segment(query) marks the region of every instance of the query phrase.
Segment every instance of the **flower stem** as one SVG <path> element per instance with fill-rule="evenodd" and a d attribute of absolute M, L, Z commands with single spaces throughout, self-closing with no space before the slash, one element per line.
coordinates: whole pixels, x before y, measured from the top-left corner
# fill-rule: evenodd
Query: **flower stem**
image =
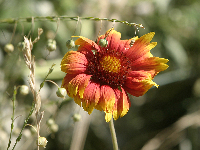
<path fill-rule="evenodd" d="M 112 118 L 109 123 L 109 126 L 111 134 L 113 147 L 113 150 L 118 150 L 118 146 L 117 139 L 114 126 L 113 119 L 114 118 Z"/>

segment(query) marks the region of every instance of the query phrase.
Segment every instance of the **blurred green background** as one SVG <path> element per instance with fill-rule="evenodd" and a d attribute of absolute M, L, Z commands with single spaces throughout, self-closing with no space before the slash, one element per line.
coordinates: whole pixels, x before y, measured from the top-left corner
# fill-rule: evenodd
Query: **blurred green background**
<path fill-rule="evenodd" d="M 107 0 L 51 0 L 47 1 L 43 0 L 0 0 L 0 20 L 10 18 L 45 16 L 65 16 L 95 17 L 115 19 L 143 24 L 145 29 L 140 28 L 136 35 L 141 36 L 152 31 L 156 33 L 153 40 L 159 44 L 151 51 L 153 55 L 169 59 L 169 68 L 155 77 L 154 81 L 161 86 L 158 88 L 151 88 L 143 97 L 136 97 L 130 96 L 132 105 L 127 115 L 114 122 L 120 150 L 200 150 L 200 80 L 199 76 L 200 72 L 200 9 L 200 0 L 194 0 Z M 104 21 L 79 20 L 79 22 L 66 20 L 62 20 L 59 22 L 43 21 L 32 22 L 18 22 L 16 28 L 15 34 L 13 36 L 14 24 L 6 23 L 0 23 L 0 149 L 5 150 L 8 143 L 10 130 L 12 111 L 12 98 L 14 86 L 28 84 L 28 79 L 29 71 L 26 66 L 23 59 L 23 55 L 17 48 L 17 44 L 23 40 L 23 36 L 30 34 L 31 39 L 37 38 L 37 28 L 42 28 L 44 31 L 40 39 L 34 46 L 32 53 L 35 57 L 36 65 L 36 80 L 37 90 L 52 64 L 56 64 L 53 73 L 47 78 L 54 81 L 61 86 L 61 81 L 65 74 L 60 71 L 60 61 L 64 55 L 68 50 L 65 45 L 72 35 L 82 35 L 95 41 L 98 33 L 103 34 L 114 25 L 115 29 L 122 33 L 122 39 L 127 39 L 135 36 L 135 28 L 123 24 Z M 41 125 L 40 135 L 46 137 L 48 142 L 45 150 L 68 150 L 71 146 L 71 150 L 112 150 L 112 143 L 108 125 L 105 121 L 103 112 L 94 111 L 90 116 L 80 108 L 68 97 L 64 100 L 56 96 L 56 86 L 51 83 L 46 83 L 41 91 L 42 103 L 41 111 L 45 110 Z M 12 138 L 12 147 L 22 127 L 24 120 L 30 109 L 33 98 L 31 93 L 25 96 L 21 95 L 18 91 L 16 103 L 14 128 Z M 35 143 L 37 136 L 31 127 L 27 126 L 23 132 L 22 140 L 17 145 L 16 150 L 28 150 L 36 149 Z M 49 54 L 46 45 L 49 38 L 55 37 L 57 49 Z M 6 53 L 3 47 L 10 42 L 15 46 L 13 53 Z M 73 122 L 74 114 L 80 114 L 82 119 L 78 122 Z M 55 122 L 54 128 L 48 126 L 47 121 L 52 117 Z M 33 114 L 28 123 L 35 125 L 35 117 Z"/>

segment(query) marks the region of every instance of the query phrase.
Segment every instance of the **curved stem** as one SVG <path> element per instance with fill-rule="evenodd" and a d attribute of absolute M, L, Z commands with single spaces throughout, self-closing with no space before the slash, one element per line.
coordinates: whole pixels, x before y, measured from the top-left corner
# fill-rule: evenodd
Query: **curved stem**
<path fill-rule="evenodd" d="M 114 126 L 113 119 L 114 118 L 112 118 L 109 123 L 109 126 L 111 134 L 113 147 L 113 150 L 118 150 L 118 146 L 117 139 Z"/>
<path fill-rule="evenodd" d="M 45 80 L 46 82 L 50 82 L 57 86 L 59 88 L 58 84 L 51 80 Z"/>

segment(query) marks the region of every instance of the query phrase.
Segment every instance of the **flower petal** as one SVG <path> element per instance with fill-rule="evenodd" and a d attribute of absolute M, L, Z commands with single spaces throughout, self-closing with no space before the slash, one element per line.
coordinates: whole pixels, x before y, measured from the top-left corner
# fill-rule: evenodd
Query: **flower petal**
<path fill-rule="evenodd" d="M 84 74 L 73 75 L 67 74 L 63 80 L 62 83 L 62 87 L 64 87 L 67 91 L 69 96 L 71 97 L 75 97 L 77 94 L 78 93 L 81 99 L 82 97 L 83 99 L 83 96 L 85 89 L 87 86 L 92 75 L 88 75 Z"/>
<path fill-rule="evenodd" d="M 80 36 L 73 36 L 76 37 L 80 37 L 75 41 L 75 45 L 79 45 L 78 52 L 79 52 L 83 53 L 86 57 L 88 59 L 92 57 L 93 55 L 92 49 L 93 50 L 97 50 L 97 51 L 99 50 L 99 46 L 93 41 L 87 38 Z"/>
<path fill-rule="evenodd" d="M 127 94 L 123 88 L 121 87 L 120 86 L 121 90 L 117 89 L 114 89 L 116 97 L 115 106 L 114 104 L 113 111 L 113 116 L 114 120 L 116 120 L 120 117 L 118 116 L 122 117 L 127 114 L 128 111 L 131 105 L 129 98 Z M 106 120 L 107 123 L 110 120 Z M 106 117 L 108 117 L 107 115 Z"/>
<path fill-rule="evenodd" d="M 127 57 L 128 57 L 134 61 L 138 61 L 145 58 L 150 57 L 152 56 L 150 52 L 150 50 L 156 46 L 157 44 L 157 42 L 154 42 L 150 43 L 150 42 L 155 34 L 154 32 L 149 32 L 151 33 L 146 34 L 139 38 L 136 37 L 135 39 L 136 39 L 133 45 L 126 53 Z"/>
<path fill-rule="evenodd" d="M 84 110 L 88 112 L 88 114 L 91 114 L 94 108 L 97 104 L 99 100 L 100 96 L 100 84 L 94 82 L 90 82 L 86 88 L 85 89 L 82 101 L 82 106 Z"/>
<path fill-rule="evenodd" d="M 111 49 L 109 50 L 124 51 L 126 49 L 130 48 L 130 44 L 132 39 L 126 40 L 120 40 L 121 38 L 121 33 L 116 31 L 113 28 L 109 30 L 103 35 L 98 38 L 98 42 L 97 42 L 98 44 L 100 39 L 104 39 L 106 37 L 107 42 L 108 40 L 108 44 L 106 48 Z"/>
<path fill-rule="evenodd" d="M 169 67 L 168 66 L 166 63 L 170 60 L 166 59 L 157 57 L 151 57 L 140 61 L 136 61 L 132 63 L 132 70 L 143 70 L 152 72 L 154 74 L 151 74 L 152 78 L 160 72 L 165 70 Z M 151 71 L 154 70 L 154 73 Z"/>
<path fill-rule="evenodd" d="M 65 88 L 68 94 L 69 94 L 68 87 L 69 82 L 74 78 L 75 78 L 77 74 L 65 74 L 67 75 L 63 78 L 61 87 Z"/>
<path fill-rule="evenodd" d="M 115 95 L 114 91 L 110 86 L 106 85 L 102 85 L 100 89 L 101 91 L 101 93 L 99 101 L 95 108 L 99 110 L 104 110 L 106 112 L 112 112 L 113 107 L 115 102 Z"/>
<path fill-rule="evenodd" d="M 134 96 L 141 96 L 147 92 L 153 85 L 157 87 L 159 86 L 154 82 L 152 80 L 151 74 L 147 72 L 143 71 L 132 71 L 129 73 L 129 77 L 127 77 L 127 79 L 123 87 L 124 87 L 125 90 L 129 93 Z"/>
<path fill-rule="evenodd" d="M 61 62 L 61 71 L 62 71 L 66 73 L 72 74 L 76 74 L 85 72 L 87 64 L 88 64 L 88 62 L 84 54 L 83 54 L 79 52 L 74 51 L 70 51 L 66 53 Z"/>

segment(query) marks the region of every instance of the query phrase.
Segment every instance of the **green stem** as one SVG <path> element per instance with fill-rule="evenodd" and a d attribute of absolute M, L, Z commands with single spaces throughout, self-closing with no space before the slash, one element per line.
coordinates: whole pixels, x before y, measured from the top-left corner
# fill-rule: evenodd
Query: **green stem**
<path fill-rule="evenodd" d="M 51 68 L 49 68 L 49 71 L 45 77 L 43 81 L 40 85 L 40 86 L 39 93 L 40 91 L 43 87 L 45 82 L 48 77 L 53 71 L 54 68 L 53 67 L 57 64 L 52 64 Z M 48 81 L 49 81 L 49 80 L 48 79 Z M 58 86 L 58 85 L 57 84 L 57 86 Z"/>
<path fill-rule="evenodd" d="M 118 146 L 117 139 L 114 126 L 113 119 L 113 117 L 109 123 L 109 126 L 111 134 L 113 147 L 113 150 L 118 150 Z"/>
<path fill-rule="evenodd" d="M 83 17 L 75 16 L 77 17 L 61 16 L 37 16 L 35 17 L 19 18 L 14 18 L 0 19 L 0 23 L 10 23 L 12 24 L 18 22 L 25 22 L 46 21 L 50 21 L 57 22 L 59 20 L 65 20 L 67 21 L 72 20 L 77 21 L 81 20 L 85 20 L 102 21 L 117 22 L 138 28 L 141 27 L 139 28 L 144 28 L 142 24 L 132 23 L 130 23 L 126 21 L 122 21 L 115 19 L 102 18 L 90 17 Z"/>
<path fill-rule="evenodd" d="M 32 103 L 31 109 L 27 117 L 24 122 L 23 126 L 19 134 L 13 147 L 12 150 L 14 150 L 18 142 L 20 141 L 22 136 L 22 132 L 26 126 L 28 121 L 34 110 L 35 102 L 34 104 L 34 100 Z"/>
<path fill-rule="evenodd" d="M 11 139 L 12 133 L 14 126 L 14 117 L 15 113 L 14 115 L 15 111 L 15 103 L 17 91 L 17 87 L 15 86 L 14 85 L 13 100 L 12 98 L 13 104 L 13 113 L 11 119 L 12 121 L 11 126 L 11 130 L 10 134 L 9 141 L 7 148 L 7 150 L 9 149 L 11 143 Z"/>

